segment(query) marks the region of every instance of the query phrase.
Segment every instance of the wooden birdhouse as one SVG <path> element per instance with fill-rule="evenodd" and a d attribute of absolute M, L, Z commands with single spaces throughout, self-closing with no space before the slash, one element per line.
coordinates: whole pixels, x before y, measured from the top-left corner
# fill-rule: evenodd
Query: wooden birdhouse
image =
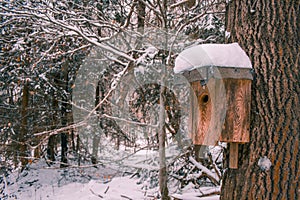
<path fill-rule="evenodd" d="M 229 168 L 238 168 L 238 143 L 249 143 L 250 115 L 251 89 L 252 75 L 252 67 L 249 58 L 236 42 L 231 44 L 205 44 L 192 47 L 181 52 L 176 59 L 174 69 L 175 73 L 181 73 L 189 82 L 191 86 L 191 100 L 189 116 L 189 133 L 195 145 L 216 145 L 218 141 L 230 143 L 230 153 Z"/>

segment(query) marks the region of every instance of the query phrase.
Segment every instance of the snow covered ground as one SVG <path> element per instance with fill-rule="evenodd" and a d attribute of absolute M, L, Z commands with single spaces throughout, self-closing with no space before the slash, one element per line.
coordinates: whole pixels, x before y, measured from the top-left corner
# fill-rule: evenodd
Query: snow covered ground
<path fill-rule="evenodd" d="M 129 173 L 125 173 L 124 167 L 121 171 L 112 164 L 99 165 L 97 168 L 89 166 L 73 167 L 61 169 L 58 164 L 49 167 L 42 158 L 38 161 L 30 164 L 27 169 L 22 172 L 15 171 L 7 176 L 0 174 L 0 199 L 7 200 L 17 199 L 24 200 L 97 200 L 101 199 L 110 200 L 120 200 L 125 199 L 142 200 L 151 200 L 158 199 L 158 187 L 152 188 L 149 185 L 151 180 L 145 178 L 142 182 L 139 177 Z M 215 200 L 219 199 L 219 195 L 206 197 L 196 197 L 204 194 L 217 192 L 221 189 L 217 187 L 203 187 L 195 189 L 191 184 L 181 190 L 177 193 L 170 182 L 170 194 L 174 199 L 197 200 Z M 132 155 L 129 160 L 125 161 L 126 166 L 134 166 L 134 160 L 140 162 L 146 150 L 135 154 L 135 159 Z M 152 154 L 148 152 L 148 157 Z"/>
<path fill-rule="evenodd" d="M 0 199 L 7 200 L 15 199 L 28 200 L 97 200 L 101 199 L 114 200 L 128 199 L 141 200 L 148 200 L 157 199 L 156 195 L 153 191 L 146 192 L 142 188 L 142 184 L 137 184 L 138 180 L 129 176 L 117 177 L 113 177 L 112 170 L 103 168 L 75 169 L 76 168 L 64 169 L 48 169 L 50 168 L 35 169 L 35 167 L 40 167 L 42 164 L 35 164 L 27 171 L 11 173 L 9 177 L 2 176 L 2 181 L 1 186 L 5 186 Z M 172 194 L 172 196 L 181 199 L 191 200 L 195 199 L 206 200 L 216 200 L 220 198 L 218 196 L 204 197 L 203 198 L 195 197 L 200 194 L 192 191 L 181 194 Z M 211 188 L 203 189 L 203 191 L 207 190 L 211 190 Z"/>

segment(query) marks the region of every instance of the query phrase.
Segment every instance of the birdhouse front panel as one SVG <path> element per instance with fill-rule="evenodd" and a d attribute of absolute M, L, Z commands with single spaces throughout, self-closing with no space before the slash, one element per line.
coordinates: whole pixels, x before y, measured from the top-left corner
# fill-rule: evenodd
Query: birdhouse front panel
<path fill-rule="evenodd" d="M 189 132 L 194 144 L 199 145 L 216 145 L 219 141 L 225 116 L 226 108 L 226 101 L 223 99 L 226 99 L 224 92 L 220 92 L 224 89 L 220 79 L 210 79 L 207 84 L 203 85 L 198 81 L 191 82 L 191 93 L 193 94 L 191 97 L 191 103 L 189 115 Z"/>
<path fill-rule="evenodd" d="M 190 117 L 189 116 L 190 122 L 189 124 L 190 128 L 190 133 L 194 144 L 209 144 L 210 142 L 206 140 L 209 139 L 205 136 L 209 133 L 209 127 L 211 119 L 211 113 L 212 107 L 211 100 L 208 95 L 209 93 L 208 88 L 209 87 L 205 86 L 202 87 L 200 83 L 196 82 L 192 82 L 191 85 L 192 90 L 191 93 L 192 95 L 191 100 L 190 113 L 189 111 Z"/>

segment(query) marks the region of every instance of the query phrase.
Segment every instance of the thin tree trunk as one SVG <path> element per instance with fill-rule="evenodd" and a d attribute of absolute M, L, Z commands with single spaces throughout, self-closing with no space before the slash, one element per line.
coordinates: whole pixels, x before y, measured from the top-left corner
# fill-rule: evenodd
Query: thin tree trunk
<path fill-rule="evenodd" d="M 159 121 L 159 125 L 160 123 L 159 130 L 159 159 L 160 163 L 159 176 L 159 181 L 160 191 L 163 200 L 168 199 L 169 199 L 168 195 L 167 178 L 167 169 L 166 162 L 165 157 L 166 159 L 165 150 L 166 139 L 165 120 L 165 98 L 166 88 L 162 82 L 160 92 L 160 102 Z M 165 78 L 163 74 L 162 81 L 163 83 Z"/>
<path fill-rule="evenodd" d="M 10 90 L 8 87 L 7 92 L 9 96 L 9 105 L 14 105 L 14 88 L 10 88 Z"/>
<path fill-rule="evenodd" d="M 167 183 L 168 176 L 167 172 L 166 159 L 165 151 L 166 137 L 165 122 L 166 116 L 165 112 L 166 98 L 166 88 L 165 84 L 166 80 L 166 72 L 167 68 L 166 64 L 166 58 L 162 58 L 162 75 L 160 85 L 160 101 L 159 122 L 159 157 L 160 161 L 159 180 L 160 192 L 162 196 L 161 199 L 164 200 L 168 200 L 170 199 L 169 194 Z M 164 21 L 163 22 L 162 27 L 166 29 L 168 28 L 167 25 L 167 0 L 162 0 L 161 5 L 161 13 Z M 168 36 L 166 35 L 164 39 L 165 39 L 165 49 L 168 49 Z"/>
<path fill-rule="evenodd" d="M 68 103 L 68 107 L 67 120 L 68 125 L 70 125 L 74 124 L 74 122 L 72 106 L 70 103 Z M 74 153 L 78 153 L 76 151 L 75 132 L 74 128 L 71 128 L 70 132 L 69 132 L 71 136 L 71 144 L 72 148 L 71 148 Z M 68 102 L 73 102 L 72 96 L 72 92 L 71 88 L 70 88 L 68 83 L 67 82 L 66 89 L 67 91 L 69 96 L 68 99 L 70 101 Z"/>
<path fill-rule="evenodd" d="M 160 102 L 159 121 L 160 126 L 159 129 L 159 187 L 161 195 L 163 200 L 168 199 L 169 199 L 168 194 L 169 194 L 168 189 L 167 183 L 168 181 L 168 176 L 166 162 L 166 153 L 165 149 L 166 141 L 165 119 L 165 106 L 164 108 L 165 102 L 165 97 L 166 87 L 162 85 L 161 84 L 160 95 Z"/>
<path fill-rule="evenodd" d="M 54 129 L 56 129 L 59 123 L 58 122 L 58 112 L 59 108 L 58 103 L 58 99 L 57 92 L 53 92 L 52 95 L 52 111 L 53 109 L 52 118 L 52 124 L 51 128 Z M 55 151 L 57 140 L 57 139 L 56 135 L 51 135 L 48 140 L 47 149 L 47 157 L 51 165 L 55 160 Z M 56 76 L 54 76 L 54 81 L 55 87 L 58 87 L 58 80 L 61 78 Z"/>
<path fill-rule="evenodd" d="M 138 19 L 137 26 L 137 30 L 140 34 L 141 35 L 137 37 L 136 48 L 137 49 L 141 48 L 142 47 L 142 43 L 144 31 L 145 23 L 145 17 L 146 13 L 145 10 L 146 8 L 144 3 L 140 1 L 138 1 L 137 4 L 137 21 Z"/>
<path fill-rule="evenodd" d="M 101 81 L 99 81 L 96 88 L 95 103 L 95 107 L 99 107 L 96 109 L 96 112 L 100 121 L 99 122 L 100 132 L 102 132 L 102 127 L 101 116 L 103 113 L 103 109 L 102 105 L 100 106 L 99 106 L 98 105 L 104 97 L 104 93 L 102 83 L 101 85 Z M 95 164 L 98 162 L 98 155 L 100 140 L 100 133 L 94 133 L 93 138 L 92 156 L 92 163 Z"/>
<path fill-rule="evenodd" d="M 51 135 L 53 136 L 50 136 L 48 140 L 47 151 L 47 157 L 50 162 L 50 164 L 54 164 L 53 163 L 55 160 L 55 144 L 56 138 L 55 140 L 55 135 Z"/>
<path fill-rule="evenodd" d="M 227 9 L 226 29 L 230 34 L 229 42 L 238 42 L 250 57 L 255 71 L 255 78 L 253 82 L 250 140 L 250 144 L 240 145 L 239 154 L 239 167 L 237 170 L 229 169 L 225 173 L 223 181 L 221 199 L 229 200 L 252 199 L 289 199 L 293 200 L 300 199 L 299 185 L 300 169 L 299 156 L 300 158 L 299 143 L 299 135 L 300 131 L 299 120 L 300 119 L 299 100 L 300 89 L 299 82 L 300 78 L 299 73 L 299 7 L 299 0 L 281 1 L 272 1 L 264 0 L 256 1 L 242 0 L 240 1 L 231 1 Z M 268 162 L 271 166 L 267 166 Z M 263 159 L 265 164 L 262 163 Z"/>
<path fill-rule="evenodd" d="M 66 131 L 61 133 L 61 162 L 60 167 L 66 167 L 68 162 L 67 156 L 68 148 L 68 132 Z M 67 126 L 68 124 L 68 102 L 67 104 L 68 98 L 67 94 L 63 94 L 62 97 L 61 114 L 62 112 L 62 120 L 61 122 L 63 127 Z M 68 94 L 68 61 L 65 61 L 64 65 L 63 63 L 62 74 L 62 79 L 61 77 L 62 83 L 62 89 L 64 89 Z"/>
<path fill-rule="evenodd" d="M 27 165 L 28 161 L 28 159 L 26 158 L 28 155 L 26 144 L 27 133 L 28 129 L 27 130 L 28 120 L 28 113 L 29 95 L 29 91 L 28 82 L 25 80 L 24 84 L 22 97 L 21 124 L 21 129 L 19 137 L 19 154 L 22 167 L 23 170 L 26 165 Z"/>
<path fill-rule="evenodd" d="M 137 12 L 138 10 L 138 17 L 137 15 L 138 23 L 138 33 L 139 31 L 142 35 L 144 32 L 145 20 L 145 16 L 146 14 L 145 9 L 146 7 L 144 3 L 140 1 L 138 1 Z"/>

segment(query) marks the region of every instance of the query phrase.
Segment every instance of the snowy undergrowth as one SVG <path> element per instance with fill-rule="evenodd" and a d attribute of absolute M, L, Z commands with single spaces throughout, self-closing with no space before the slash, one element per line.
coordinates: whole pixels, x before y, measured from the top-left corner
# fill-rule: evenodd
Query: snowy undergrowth
<path fill-rule="evenodd" d="M 3 190 L 1 199 L 16 199 L 29 200 L 34 199 L 57 200 L 62 199 L 66 200 L 73 199 L 71 200 L 78 199 L 82 200 L 89 199 L 121 199 L 127 197 L 133 199 L 143 199 L 144 196 L 136 182 L 136 180 L 129 177 L 114 177 L 116 172 L 110 168 L 107 168 L 98 166 L 98 168 L 93 167 L 81 168 L 66 168 L 62 169 L 53 167 L 49 168 L 41 160 L 37 163 L 31 164 L 28 168 L 22 172 L 17 172 L 11 173 L 8 177 L 2 176 L 1 182 Z"/>
<path fill-rule="evenodd" d="M 78 166 L 73 166 L 61 169 L 58 163 L 49 167 L 43 159 L 31 164 L 22 172 L 16 171 L 6 174 L 0 174 L 0 199 L 7 200 L 13 199 L 32 200 L 61 200 L 67 200 L 106 199 L 110 200 L 129 199 L 145 200 L 159 199 L 158 188 L 158 155 L 156 151 L 143 149 L 134 153 L 123 150 L 116 150 L 110 149 L 109 153 L 103 151 L 99 160 L 102 164 L 97 166 L 97 168 L 86 165 Z M 220 186 L 203 184 L 200 188 L 194 181 L 181 184 L 188 176 L 194 176 L 201 175 L 193 163 L 189 162 L 191 169 L 183 176 L 178 175 L 179 179 L 173 178 L 177 171 L 170 171 L 169 185 L 170 195 L 177 199 L 218 199 L 218 196 L 213 196 L 202 198 L 198 197 L 205 196 L 205 194 L 217 194 L 220 190 Z M 175 149 L 169 147 L 167 156 L 168 156 L 169 165 L 173 159 L 181 153 Z M 184 162 L 179 159 L 177 163 L 173 163 L 178 167 L 180 162 Z M 212 155 L 216 159 L 217 152 Z M 220 151 L 213 148 L 212 151 Z M 170 170 L 175 169 L 170 166 Z"/>

